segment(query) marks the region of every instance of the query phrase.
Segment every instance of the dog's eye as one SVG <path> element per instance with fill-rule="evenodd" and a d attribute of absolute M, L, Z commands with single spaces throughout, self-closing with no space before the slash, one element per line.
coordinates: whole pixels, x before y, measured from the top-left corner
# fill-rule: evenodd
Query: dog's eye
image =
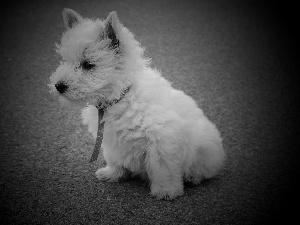
<path fill-rule="evenodd" d="M 89 62 L 90 61 L 85 60 L 81 63 L 81 67 L 85 70 L 89 70 L 93 69 L 96 65 Z"/>

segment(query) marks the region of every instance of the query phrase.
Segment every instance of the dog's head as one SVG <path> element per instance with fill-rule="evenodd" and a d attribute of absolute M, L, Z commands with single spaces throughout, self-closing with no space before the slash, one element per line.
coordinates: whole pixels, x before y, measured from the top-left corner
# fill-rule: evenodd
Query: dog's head
<path fill-rule="evenodd" d="M 133 36 L 119 21 L 116 12 L 111 12 L 105 21 L 85 19 L 73 10 L 69 9 L 63 9 L 63 19 L 66 30 L 62 37 L 60 45 L 56 44 L 57 51 L 62 58 L 62 60 L 59 66 L 50 78 L 50 83 L 51 92 L 58 94 L 61 100 L 76 102 L 89 102 L 92 104 L 99 104 L 99 102 L 107 100 L 112 100 L 119 97 L 123 89 L 127 87 L 133 82 L 136 72 L 142 67 L 147 65 L 147 60 L 143 56 L 143 50 Z"/>

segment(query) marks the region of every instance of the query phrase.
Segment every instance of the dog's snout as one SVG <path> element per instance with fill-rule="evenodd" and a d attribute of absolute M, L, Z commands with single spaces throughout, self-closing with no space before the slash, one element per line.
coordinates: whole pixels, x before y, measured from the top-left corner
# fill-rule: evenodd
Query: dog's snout
<path fill-rule="evenodd" d="M 68 86 L 62 82 L 58 82 L 60 83 L 55 84 L 55 86 L 57 90 L 60 94 L 62 94 L 66 92 L 68 88 Z"/>

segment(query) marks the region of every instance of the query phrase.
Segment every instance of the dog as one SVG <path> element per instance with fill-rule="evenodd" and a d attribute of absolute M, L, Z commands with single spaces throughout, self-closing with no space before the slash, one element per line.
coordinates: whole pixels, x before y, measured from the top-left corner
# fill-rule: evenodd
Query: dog
<path fill-rule="evenodd" d="M 88 131 L 96 138 L 98 129 L 98 122 L 104 122 L 103 140 L 102 147 L 106 166 L 96 171 L 96 177 L 102 181 L 113 182 L 132 176 L 139 176 L 148 180 L 150 185 L 151 195 L 159 199 L 173 199 L 184 194 L 184 182 L 190 182 L 196 186 L 204 179 L 211 178 L 218 174 L 224 163 L 226 155 L 224 151 L 220 134 L 217 128 L 203 113 L 194 100 L 182 91 L 174 89 L 168 81 L 162 77 L 159 71 L 150 67 L 150 59 L 144 56 L 144 50 L 134 36 L 119 20 L 116 12 L 111 12 L 105 20 L 84 18 L 76 12 L 70 9 L 63 9 L 63 19 L 66 30 L 62 35 L 61 44 L 56 44 L 57 52 L 63 57 L 60 64 L 50 77 L 50 84 L 51 92 L 58 96 L 60 101 L 63 105 L 84 106 L 82 113 L 82 123 L 88 127 Z M 99 107 L 103 110 L 105 117 L 98 119 Z"/>

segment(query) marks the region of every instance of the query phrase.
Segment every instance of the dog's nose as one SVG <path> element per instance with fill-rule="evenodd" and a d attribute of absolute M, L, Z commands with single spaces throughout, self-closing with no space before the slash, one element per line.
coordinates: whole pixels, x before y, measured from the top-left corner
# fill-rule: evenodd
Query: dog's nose
<path fill-rule="evenodd" d="M 62 94 L 66 92 L 68 88 L 69 87 L 62 82 L 58 82 L 60 83 L 55 84 L 55 86 L 57 90 L 60 94 Z"/>

